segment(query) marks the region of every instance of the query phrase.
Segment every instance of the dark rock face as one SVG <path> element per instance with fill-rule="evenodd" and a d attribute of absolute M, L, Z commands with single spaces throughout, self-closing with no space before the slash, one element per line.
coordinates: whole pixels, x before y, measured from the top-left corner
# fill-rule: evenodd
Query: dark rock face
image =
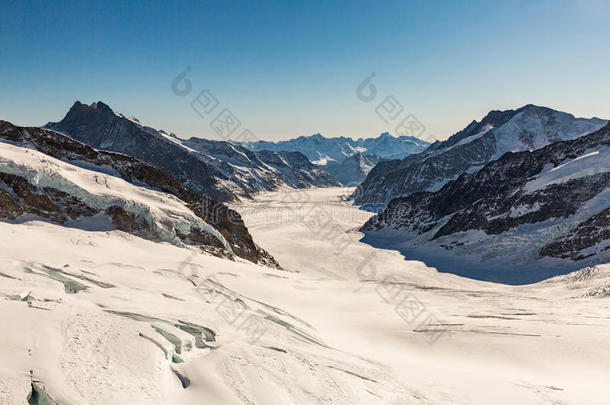
<path fill-rule="evenodd" d="M 14 219 L 22 215 L 23 213 L 21 206 L 16 203 L 11 196 L 7 190 L 0 189 L 0 217 L 10 219 Z"/>
<path fill-rule="evenodd" d="M 385 184 L 387 177 L 391 175 L 400 166 L 402 161 L 397 159 L 392 160 L 380 161 L 377 165 L 373 167 L 364 180 L 350 197 L 357 203 L 361 204 L 364 209 L 379 212 L 378 207 L 385 207 L 385 203 L 380 201 L 376 198 L 371 198 L 368 194 L 370 190 L 376 190 L 383 189 L 383 184 Z"/>
<path fill-rule="evenodd" d="M 566 259 L 567 258 L 577 261 L 593 256 L 603 251 L 610 249 L 610 244 L 607 246 L 602 246 L 597 250 L 586 250 L 596 246 L 605 241 L 610 240 L 610 207 L 591 217 L 579 224 L 574 228 L 564 234 L 553 242 L 546 245 L 540 251 L 540 256 L 546 256 Z"/>
<path fill-rule="evenodd" d="M 220 202 L 187 189 L 178 181 L 171 176 L 156 168 L 124 154 L 98 150 L 52 130 L 37 128 L 22 128 L 5 121 L 0 121 L 0 141 L 7 141 L 17 145 L 37 150 L 52 157 L 78 165 L 84 163 L 95 166 L 101 171 L 111 170 L 126 181 L 137 184 L 144 184 L 180 198 L 198 216 L 218 230 L 227 241 L 236 255 L 250 261 L 276 267 L 280 267 L 272 256 L 255 244 L 240 215 Z M 0 217 L 14 219 L 26 213 L 30 213 L 60 223 L 83 216 L 92 216 L 100 213 L 61 191 L 47 188 L 41 189 L 30 184 L 26 179 L 12 175 L 0 173 Z M 146 223 L 117 207 L 112 207 L 105 212 L 117 229 L 146 237 L 148 232 Z M 223 247 L 217 239 L 209 235 L 183 235 L 183 239 L 187 239 L 217 248 Z"/>
<path fill-rule="evenodd" d="M 98 211 L 89 207 L 71 196 L 61 191 L 50 188 L 40 188 L 32 185 L 25 179 L 21 177 L 4 173 L 0 173 L 0 216 L 4 218 L 15 219 L 24 214 L 31 214 L 60 223 L 64 223 L 69 219 L 75 219 L 82 216 L 90 216 L 95 215 Z"/>
<path fill-rule="evenodd" d="M 76 102 L 69 111 L 63 120 L 57 123 L 49 123 L 45 127 L 68 135 L 77 140 L 96 148 L 123 153 L 148 163 L 173 176 L 186 186 L 196 192 L 205 194 L 213 198 L 224 200 L 230 200 L 234 197 L 229 192 L 218 185 L 218 179 L 226 179 L 223 174 L 214 170 L 195 156 L 177 145 L 173 145 L 161 137 L 156 136 L 129 119 L 116 115 L 108 106 L 101 102 L 94 103 L 90 106 Z"/>
<path fill-rule="evenodd" d="M 111 108 L 102 102 L 86 105 L 76 102 L 61 122 L 49 123 L 44 127 L 64 133 L 77 140 L 97 148 L 127 154 L 156 167 L 180 181 L 183 186 L 193 191 L 221 201 L 232 201 L 240 198 L 251 198 L 252 194 L 262 191 L 270 191 L 282 186 L 302 188 L 306 187 L 338 185 L 338 182 L 326 173 L 314 167 L 309 162 L 309 169 L 304 165 L 292 168 L 291 164 L 305 158 L 293 156 L 287 159 L 277 156 L 280 168 L 268 163 L 271 159 L 262 158 L 240 146 L 225 142 L 194 138 L 183 140 L 146 126 L 113 112 Z"/>
<path fill-rule="evenodd" d="M 456 144 L 466 138 L 479 133 L 487 128 L 494 128 L 503 125 L 516 115 L 521 110 L 507 110 L 505 111 L 493 110 L 486 115 L 480 122 L 476 121 L 472 121 L 466 128 L 458 132 L 445 141 L 437 141 L 431 145 L 430 150 L 439 150 L 447 148 Z"/>
<path fill-rule="evenodd" d="M 422 191 L 430 188 L 434 188 L 445 181 L 465 172 L 475 164 L 479 166 L 491 160 L 495 149 L 495 139 L 491 136 L 484 136 L 470 144 L 456 147 L 447 152 L 416 161 L 414 157 L 401 162 L 397 169 L 388 173 L 376 172 L 374 174 L 383 176 L 383 180 L 374 177 L 369 181 L 368 175 L 362 186 L 362 195 L 355 202 L 361 204 L 381 203 L 386 202 L 395 195 L 402 195 Z M 379 191 L 372 194 L 367 191 L 366 186 L 372 183 L 379 183 Z"/>
<path fill-rule="evenodd" d="M 108 167 L 115 171 L 124 179 L 130 182 L 140 181 L 160 190 L 176 195 L 184 188 L 176 179 L 156 168 L 124 154 L 98 150 L 62 134 L 52 131 L 34 127 L 28 128 L 18 127 L 6 121 L 0 121 L 0 138 L 34 149 L 61 160 L 68 161 L 83 161 L 101 167 Z"/>
<path fill-rule="evenodd" d="M 498 241 L 502 240 L 506 232 L 513 231 L 523 225 L 545 224 L 545 237 L 549 242 L 539 250 L 538 255 L 579 260 L 595 254 L 582 252 L 605 241 L 610 237 L 609 200 L 604 194 L 610 187 L 610 161 L 606 160 L 610 146 L 610 124 L 598 131 L 570 141 L 557 142 L 531 152 L 508 153 L 487 165 L 474 174 L 463 174 L 436 192 L 421 192 L 392 200 L 383 212 L 369 220 L 361 229 L 367 233 L 387 229 L 403 231 L 415 235 L 427 235 L 428 242 L 440 239 L 446 241 L 466 231 L 481 231 Z M 571 170 L 558 179 L 552 177 L 534 187 L 532 182 L 544 175 L 549 176 L 563 167 Z M 568 221 L 578 213 L 587 213 L 590 217 L 578 223 Z M 559 228 L 560 235 L 550 234 Z M 599 155 L 598 160 L 590 160 Z"/>
<path fill-rule="evenodd" d="M 449 221 L 438 230 L 433 239 L 459 232 L 474 229 L 480 229 L 491 235 L 497 235 L 523 224 L 542 222 L 550 219 L 565 218 L 575 214 L 582 204 L 591 199 L 604 190 L 610 183 L 610 173 L 604 173 L 568 181 L 564 183 L 551 185 L 543 189 L 530 193 L 518 191 L 511 195 L 501 191 L 484 197 L 474 207 L 472 199 L 469 206 L 456 211 Z M 532 207 L 538 205 L 540 209 L 515 217 L 504 217 L 503 215 L 515 207 L 523 206 Z M 513 184 L 512 191 L 521 185 Z"/>
<path fill-rule="evenodd" d="M 128 233 L 141 235 L 149 232 L 150 230 L 148 223 L 135 215 L 126 211 L 122 207 L 116 206 L 108 207 L 105 212 L 111 219 L 113 224 L 117 229 Z"/>
<path fill-rule="evenodd" d="M 386 166 L 371 171 L 358 190 L 352 197 L 357 204 L 385 204 L 394 198 L 424 191 L 435 191 L 463 173 L 472 173 L 508 152 L 533 150 L 554 142 L 573 139 L 596 130 L 604 126 L 606 122 L 599 119 L 580 119 L 568 114 L 541 107 L 529 105 L 516 110 L 500 111 L 492 111 L 479 122 L 474 121 L 464 129 L 443 142 L 436 142 L 423 152 L 408 156 L 397 165 Z"/>

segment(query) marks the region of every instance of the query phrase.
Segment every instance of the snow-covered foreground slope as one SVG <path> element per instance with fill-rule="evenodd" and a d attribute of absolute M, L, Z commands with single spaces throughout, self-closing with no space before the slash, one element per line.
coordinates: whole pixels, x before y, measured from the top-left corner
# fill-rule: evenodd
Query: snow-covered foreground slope
<path fill-rule="evenodd" d="M 5 327 L 0 335 L 0 404 L 25 404 L 33 386 L 61 405 L 82 404 L 456 404 L 607 404 L 604 385 L 610 372 L 609 308 L 610 268 L 602 266 L 530 286 L 515 287 L 475 281 L 441 273 L 390 251 L 378 250 L 358 241 L 363 235 L 355 230 L 369 215 L 342 201 L 352 190 L 322 189 L 308 192 L 271 193 L 259 196 L 253 203 L 238 207 L 253 235 L 277 257 L 287 271 L 273 270 L 242 261 L 232 262 L 169 244 L 143 240 L 119 231 L 93 232 L 35 221 L 18 224 L 0 222 L 0 320 Z"/>
<path fill-rule="evenodd" d="M 20 225 L 0 223 L 0 269 L 0 320 L 4 326 L 0 339 L 0 404 L 25 404 L 33 383 L 59 404 L 230 404 L 407 403 L 417 395 L 395 379 L 391 370 L 371 359 L 363 359 L 345 352 L 342 346 L 330 347 L 306 320 L 275 306 L 285 301 L 294 309 L 302 305 L 302 297 L 296 296 L 299 283 L 317 285 L 301 277 L 292 277 L 263 267 L 195 254 L 168 244 L 156 244 L 119 232 L 88 232 L 35 221 Z M 44 241 L 34 250 L 32 240 Z"/>

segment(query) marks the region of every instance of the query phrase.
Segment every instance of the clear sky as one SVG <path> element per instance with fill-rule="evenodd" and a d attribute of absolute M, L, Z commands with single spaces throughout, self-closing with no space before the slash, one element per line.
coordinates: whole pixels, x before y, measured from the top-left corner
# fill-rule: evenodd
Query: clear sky
<path fill-rule="evenodd" d="M 87 104 L 101 99 L 118 112 L 134 116 L 147 125 L 188 136 L 215 137 L 208 124 L 190 108 L 190 101 L 206 88 L 219 100 L 219 108 L 229 108 L 259 139 L 278 140 L 320 132 L 326 136 L 372 137 L 392 128 L 375 114 L 375 107 L 390 94 L 427 127 L 427 135 L 443 139 L 494 109 L 514 108 L 531 103 L 568 111 L 578 116 L 610 118 L 610 1 L 594 0 L 570 1 L 346 1 L 178 2 L 172 5 L 154 1 L 59 1 L 37 2 L 3 0 L 0 15 L 0 118 L 22 125 L 38 125 L 61 119 L 76 99 Z M 367 104 L 356 97 L 357 86 L 373 71 L 377 97 Z M 173 79 L 188 66 L 192 92 L 182 97 L 171 91 Z"/>

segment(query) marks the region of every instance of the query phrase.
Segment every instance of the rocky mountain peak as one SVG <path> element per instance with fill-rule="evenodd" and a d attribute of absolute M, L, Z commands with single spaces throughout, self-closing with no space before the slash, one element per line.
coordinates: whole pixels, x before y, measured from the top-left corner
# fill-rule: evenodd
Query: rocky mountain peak
<path fill-rule="evenodd" d="M 101 101 L 96 101 L 98 102 L 93 102 L 90 106 L 94 109 L 102 111 L 108 111 L 112 112 L 112 109 L 106 104 Z"/>
<path fill-rule="evenodd" d="M 302 154 L 282 155 L 278 153 L 264 154 L 253 153 L 242 147 L 227 142 L 194 138 L 183 140 L 159 130 L 143 125 L 135 118 L 116 113 L 108 106 L 99 101 L 88 105 L 76 102 L 62 120 L 56 123 L 49 123 L 44 127 L 61 132 L 96 148 L 118 152 L 136 157 L 170 174 L 191 190 L 222 201 L 233 201 L 243 197 L 248 198 L 258 191 L 270 191 L 282 187 L 304 188 L 314 186 L 339 185 L 338 181 L 325 172 L 314 166 Z"/>
<path fill-rule="evenodd" d="M 384 165 L 384 170 L 371 170 L 363 183 L 362 188 L 354 197 L 359 204 L 385 204 L 393 198 L 403 196 L 422 191 L 434 191 L 461 174 L 475 172 L 488 163 L 499 158 L 506 153 L 538 149 L 554 142 L 571 140 L 597 130 L 608 123 L 599 119 L 576 118 L 571 114 L 544 107 L 528 104 L 516 110 L 491 110 L 480 122 L 472 121 L 468 126 L 445 141 L 433 144 L 423 152 L 406 156 L 399 165 Z"/>
<path fill-rule="evenodd" d="M 106 104 L 101 101 L 94 102 L 88 105 L 76 100 L 65 116 L 62 121 L 71 121 L 90 120 L 95 118 L 114 119 L 120 119 L 124 117 L 118 115 Z M 46 125 L 52 124 L 51 122 Z"/>

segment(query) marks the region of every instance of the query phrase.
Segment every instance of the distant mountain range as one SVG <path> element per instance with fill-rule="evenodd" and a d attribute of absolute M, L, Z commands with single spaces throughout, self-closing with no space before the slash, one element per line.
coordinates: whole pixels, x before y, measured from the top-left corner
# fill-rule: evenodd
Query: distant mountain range
<path fill-rule="evenodd" d="M 279 267 L 271 255 L 255 244 L 239 214 L 223 205 L 221 201 L 236 201 L 265 191 L 361 184 L 350 198 L 365 208 L 383 208 L 363 226 L 364 241 L 380 247 L 398 249 L 408 257 L 421 260 L 444 271 L 487 280 L 514 283 L 531 282 L 610 259 L 610 126 L 606 120 L 577 118 L 570 114 L 531 104 L 515 110 L 493 111 L 444 141 L 431 144 L 409 137 L 394 138 L 387 133 L 372 139 L 325 138 L 318 134 L 275 143 L 261 141 L 244 144 L 195 138 L 186 139 L 142 125 L 137 119 L 119 114 L 102 102 L 86 105 L 76 101 L 62 121 L 48 124 L 43 128 L 22 128 L 0 120 L 0 218 L 11 220 L 39 218 L 66 225 L 96 229 L 117 229 L 145 238 L 181 245 L 194 245 L 220 256 L 240 258 L 273 267 Z"/>
<path fill-rule="evenodd" d="M 179 180 L 186 188 L 221 201 L 233 201 L 242 198 L 249 198 L 255 193 L 286 188 L 305 188 L 317 186 L 339 186 L 339 182 L 327 173 L 311 163 L 305 156 L 297 152 L 253 152 L 241 146 L 222 141 L 216 141 L 194 138 L 183 140 L 171 134 L 142 125 L 136 118 L 128 118 L 114 111 L 102 101 L 86 105 L 76 101 L 61 122 L 49 123 L 43 127 L 58 131 L 96 148 L 123 153 L 140 159 L 162 170 Z"/>
<path fill-rule="evenodd" d="M 261 141 L 242 143 L 244 147 L 254 151 L 266 150 L 273 151 L 294 151 L 302 153 L 315 164 L 324 165 L 331 163 L 341 163 L 347 158 L 358 153 L 365 155 L 376 155 L 384 159 L 401 159 L 411 154 L 420 152 L 426 149 L 430 144 L 415 137 L 406 136 L 394 137 L 388 133 L 384 133 L 376 138 L 360 138 L 356 140 L 346 137 L 327 138 L 319 134 L 306 137 L 302 136 L 291 140 L 275 142 Z"/>
<path fill-rule="evenodd" d="M 474 173 L 490 162 L 499 158 L 506 153 L 538 149 L 554 142 L 573 139 L 599 129 L 606 125 L 606 121 L 596 118 L 590 119 L 576 118 L 570 114 L 532 105 L 528 105 L 516 110 L 492 111 L 479 122 L 474 121 L 461 131 L 442 142 L 436 142 L 423 152 L 412 154 L 401 160 L 392 160 L 380 162 L 376 167 L 372 169 L 357 191 L 352 196 L 355 203 L 373 208 L 385 205 L 394 198 L 424 191 L 435 191 L 464 173 Z"/>
<path fill-rule="evenodd" d="M 432 266 L 461 275 L 495 281 L 514 283 L 534 282 L 547 277 L 594 264 L 610 261 L 610 125 L 584 136 L 569 140 L 602 124 L 601 120 L 580 120 L 566 114 L 531 106 L 519 110 L 495 115 L 497 119 L 485 119 L 486 123 L 471 125 L 470 135 L 463 133 L 426 153 L 410 166 L 400 167 L 390 175 L 395 180 L 402 173 L 424 168 L 433 172 L 422 172 L 421 181 L 405 180 L 421 189 L 449 176 L 452 171 L 433 170 L 434 166 L 426 164 L 426 157 L 434 162 L 456 162 L 442 155 L 455 157 L 451 151 L 460 146 L 465 162 L 458 167 L 473 168 L 485 160 L 493 158 L 507 149 L 530 149 L 552 141 L 557 141 L 538 149 L 505 154 L 472 174 L 464 173 L 438 190 L 412 193 L 408 196 L 392 199 L 385 210 L 368 221 L 361 229 L 367 233 L 365 240 L 380 246 L 397 248 L 410 257 L 425 261 Z M 469 155 L 466 148 L 474 148 Z M 467 140 L 474 136 L 478 140 Z"/>

